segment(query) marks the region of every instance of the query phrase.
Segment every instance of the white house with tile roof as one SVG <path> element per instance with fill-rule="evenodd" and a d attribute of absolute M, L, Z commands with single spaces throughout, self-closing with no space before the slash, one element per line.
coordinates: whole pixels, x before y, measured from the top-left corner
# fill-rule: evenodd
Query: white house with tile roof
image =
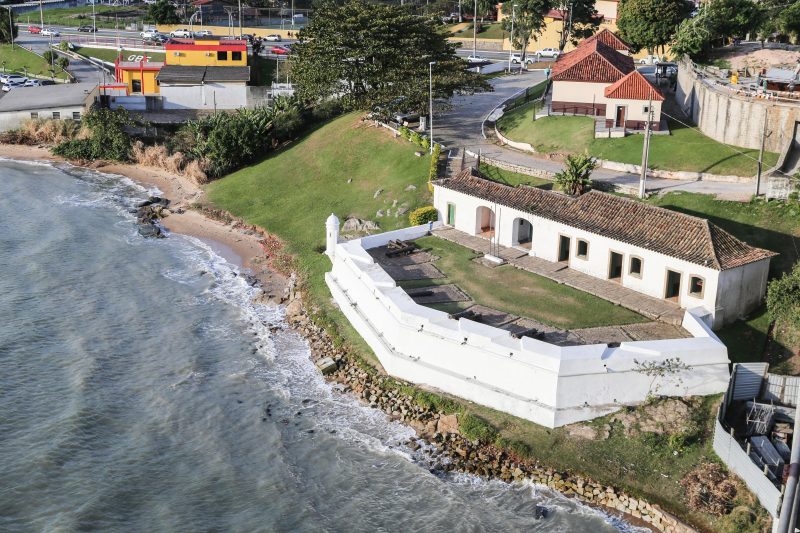
<path fill-rule="evenodd" d="M 491 253 L 490 242 L 526 250 L 529 254 L 602 279 L 614 281 L 628 288 L 653 297 L 671 300 L 686 309 L 702 307 L 712 316 L 714 329 L 735 321 L 760 305 L 766 290 L 770 258 L 778 254 L 746 244 L 707 220 L 594 190 L 578 197 L 526 186 L 512 187 L 484 179 L 476 170 L 467 169 L 456 176 L 434 182 L 434 204 L 443 223 L 468 234 L 487 238 L 487 253 Z"/>

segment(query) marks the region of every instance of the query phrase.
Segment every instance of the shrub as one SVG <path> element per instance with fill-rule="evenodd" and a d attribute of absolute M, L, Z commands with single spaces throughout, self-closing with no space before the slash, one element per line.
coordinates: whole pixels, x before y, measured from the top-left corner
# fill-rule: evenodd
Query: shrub
<path fill-rule="evenodd" d="M 131 152 L 131 139 L 123 128 L 133 124 L 133 120 L 124 109 L 113 110 L 101 108 L 94 108 L 84 116 L 83 124 L 89 132 L 87 137 L 68 140 L 57 145 L 52 152 L 68 159 L 83 160 L 90 160 L 103 159 L 121 161 L 129 160 Z"/>
<path fill-rule="evenodd" d="M 409 141 L 411 140 L 412 134 L 411 130 L 407 127 L 401 125 L 398 129 L 399 132 L 401 137 L 406 140 Z"/>
<path fill-rule="evenodd" d="M 421 225 L 438 220 L 438 211 L 432 206 L 425 206 L 414 210 L 409 215 L 409 221 L 412 226 Z"/>
<path fill-rule="evenodd" d="M 576 154 L 567 156 L 564 167 L 561 171 L 556 174 L 554 181 L 565 193 L 571 195 L 582 194 L 590 189 L 592 184 L 590 176 L 597 164 L 595 160 L 587 154 Z"/>
<path fill-rule="evenodd" d="M 470 440 L 477 440 L 483 443 L 493 443 L 497 437 L 497 431 L 483 419 L 471 414 L 464 414 L 459 417 L 459 430 L 463 436 Z"/>
<path fill-rule="evenodd" d="M 421 140 L 418 145 L 426 151 L 430 151 L 430 142 L 428 138 L 426 137 L 421 137 Z"/>
<path fill-rule="evenodd" d="M 23 122 L 21 127 L 0 134 L 0 142 L 12 144 L 21 144 L 25 145 L 44 144 L 50 145 L 59 143 L 76 138 L 82 135 L 80 123 L 71 120 L 28 119 Z"/>
<path fill-rule="evenodd" d="M 412 131 L 410 134 L 410 141 L 414 144 L 418 146 L 421 146 L 422 137 L 418 132 Z"/>
<path fill-rule="evenodd" d="M 688 473 L 680 482 L 681 486 L 685 489 L 687 501 L 691 509 L 709 513 L 717 516 L 721 516 L 731 511 L 733 500 L 737 493 L 736 484 L 723 470 L 719 464 L 713 463 L 703 463 Z"/>
<path fill-rule="evenodd" d="M 441 153 L 441 145 L 435 143 L 433 150 L 430 161 L 428 181 L 430 182 L 438 178 L 438 168 L 439 160 Z"/>
<path fill-rule="evenodd" d="M 786 273 L 780 278 L 774 279 L 768 284 L 767 299 L 767 308 L 770 319 L 788 327 L 796 332 L 800 331 L 800 263 L 796 263 L 790 273 Z"/>

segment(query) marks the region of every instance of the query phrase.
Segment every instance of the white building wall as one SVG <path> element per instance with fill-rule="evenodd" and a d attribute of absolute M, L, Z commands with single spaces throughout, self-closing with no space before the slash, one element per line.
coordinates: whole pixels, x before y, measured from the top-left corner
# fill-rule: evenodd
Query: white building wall
<path fill-rule="evenodd" d="M 84 105 L 78 105 L 76 106 L 55 107 L 44 109 L 36 109 L 21 111 L 0 112 L 0 131 L 6 131 L 19 128 L 25 120 L 30 119 L 32 112 L 38 113 L 38 118 L 45 119 L 53 119 L 53 112 L 59 112 L 62 120 L 73 119 L 73 113 L 78 112 L 83 116 L 84 112 Z"/>
<path fill-rule="evenodd" d="M 626 106 L 626 121 L 648 121 L 648 113 L 643 110 L 648 106 L 649 100 L 613 99 L 607 99 L 606 118 L 616 120 L 616 110 L 617 106 Z M 658 101 L 652 101 L 654 111 L 653 118 L 654 123 L 660 121 L 661 115 L 661 106 L 662 102 Z"/>
<path fill-rule="evenodd" d="M 416 304 L 364 250 L 381 245 L 392 239 L 413 239 L 425 235 L 428 229 L 426 225 L 337 244 L 332 255 L 333 267 L 325 278 L 336 302 L 355 328 L 375 352 L 385 370 L 391 375 L 419 384 L 424 384 L 475 402 L 551 427 L 594 418 L 645 400 L 649 393 L 668 395 L 713 394 L 726 390 L 728 380 L 727 350 L 697 315 L 700 311 L 687 312 L 683 325 L 695 338 L 664 341 L 623 343 L 614 349 L 604 345 L 560 347 L 529 338 L 515 339 L 506 331 L 463 319 L 453 321 L 444 313 Z M 678 357 L 691 368 L 657 381 L 642 373 L 636 362 L 659 362 L 669 357 Z"/>
<path fill-rule="evenodd" d="M 759 306 L 766 291 L 769 271 L 769 258 L 736 268 L 727 270 L 721 272 L 717 289 L 717 315 L 716 322 L 723 323 L 728 323 L 747 315 L 751 311 Z"/>
<path fill-rule="evenodd" d="M 591 104 L 607 104 L 608 101 L 604 94 L 605 88 L 611 84 L 605 83 L 597 83 L 562 81 L 554 81 L 552 91 L 552 100 L 558 102 L 575 102 Z"/>
<path fill-rule="evenodd" d="M 717 308 L 718 282 L 719 271 L 578 229 L 515 209 L 488 202 L 466 194 L 435 186 L 434 205 L 439 213 L 439 219 L 446 222 L 448 203 L 456 204 L 455 228 L 471 235 L 476 235 L 477 211 L 480 206 L 491 208 L 495 212 L 496 228 L 500 245 L 511 247 L 517 244 L 513 241 L 515 220 L 519 218 L 529 221 L 533 227 L 530 255 L 554 262 L 558 261 L 559 239 L 562 235 L 570 238 L 570 256 L 568 262 L 570 268 L 601 279 L 608 279 L 610 255 L 612 251 L 623 255 L 623 270 L 621 282 L 623 286 L 656 298 L 665 298 L 667 268 L 681 274 L 681 284 L 678 304 L 684 308 L 702 307 L 714 315 Z M 704 279 L 705 285 L 702 298 L 689 294 L 690 276 L 698 276 Z M 642 258 L 642 273 L 640 278 L 629 273 L 631 256 Z M 577 257 L 578 239 L 588 241 L 588 252 L 585 259 Z M 490 244 L 487 240 L 487 253 Z M 715 320 L 715 325 L 722 325 Z"/>
<path fill-rule="evenodd" d="M 163 99 L 163 109 L 204 109 L 208 110 L 219 109 L 235 109 L 247 106 L 247 86 L 243 83 L 207 83 L 202 85 L 180 85 L 160 84 L 160 94 Z"/>

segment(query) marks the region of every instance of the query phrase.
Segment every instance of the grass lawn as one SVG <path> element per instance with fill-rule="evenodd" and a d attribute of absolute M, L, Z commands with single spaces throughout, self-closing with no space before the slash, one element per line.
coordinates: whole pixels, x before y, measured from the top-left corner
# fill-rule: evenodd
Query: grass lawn
<path fill-rule="evenodd" d="M 646 317 L 597 297 L 508 265 L 492 268 L 486 267 L 472 260 L 482 255 L 460 245 L 435 237 L 417 239 L 417 244 L 440 258 L 435 263 L 447 278 L 400 283 L 402 287 L 410 288 L 435 284 L 455 283 L 477 303 L 505 312 L 524 317 L 532 318 L 546 324 L 565 329 L 634 323 L 647 321 Z"/>
<path fill-rule="evenodd" d="M 502 23 L 484 23 L 479 29 L 476 37 L 479 39 L 498 39 L 498 40 L 506 38 L 509 34 L 502 27 Z M 472 23 L 462 23 L 460 24 L 454 24 L 450 26 L 451 32 L 459 38 L 472 38 L 473 34 L 473 27 Z"/>
<path fill-rule="evenodd" d="M 775 277 L 789 271 L 794 263 L 800 260 L 800 215 L 796 206 L 775 201 L 768 203 L 761 201 L 745 203 L 717 200 L 707 195 L 676 192 L 647 200 L 652 204 L 708 219 L 712 222 L 749 244 L 774 251 L 781 254 L 771 260 L 770 277 Z M 728 347 L 730 360 L 736 362 L 759 361 L 766 341 L 769 322 L 766 312 L 762 308 L 743 321 L 729 325 L 717 333 Z"/>
<path fill-rule="evenodd" d="M 604 159 L 626 163 L 641 164 L 643 135 L 633 134 L 621 139 L 595 139 L 593 128 L 594 120 L 589 117 L 552 116 L 533 121 L 533 106 L 523 106 L 503 115 L 498 122 L 498 127 L 509 139 L 529 143 L 539 152 L 581 153 L 588 150 L 591 155 Z M 655 135 L 651 136 L 650 167 L 656 169 L 704 172 L 725 175 L 753 176 L 757 171 L 758 150 L 732 147 L 717 142 L 695 130 L 670 121 L 671 135 Z M 765 152 L 765 164 L 767 168 L 775 164 L 779 156 L 775 153 Z"/>
<path fill-rule="evenodd" d="M 120 54 L 117 50 L 101 48 L 83 47 L 75 47 L 73 51 L 82 55 L 113 63 Z M 165 61 L 165 53 L 153 52 L 147 52 L 123 50 L 122 53 L 123 60 L 128 60 L 130 56 L 140 56 L 145 55 L 150 58 L 150 61 L 157 62 L 161 62 Z"/>
<path fill-rule="evenodd" d="M 548 180 L 506 170 L 483 163 L 480 164 L 480 172 L 489 179 L 506 185 L 513 186 L 526 185 L 551 190 L 553 187 L 553 182 Z"/>
<path fill-rule="evenodd" d="M 119 6 L 95 6 L 96 24 L 97 28 L 115 28 L 118 21 L 119 29 L 124 29 L 125 25 L 135 21 L 141 23 L 146 13 L 145 7 Z M 44 13 L 44 22 L 46 26 L 79 26 L 85 24 L 92 25 L 92 5 L 78 7 L 46 9 Z M 31 12 L 16 18 L 19 24 L 26 24 L 40 25 L 39 12 Z M 19 31 L 27 31 L 22 29 Z"/>
<path fill-rule="evenodd" d="M 330 269 L 330 260 L 323 253 L 325 242 L 325 220 L 333 211 L 343 223 L 348 216 L 377 221 L 383 231 L 409 226 L 407 216 L 397 217 L 393 214 L 376 217 L 377 210 L 389 210 L 396 199 L 399 206 L 405 203 L 409 210 L 430 203 L 430 194 L 427 189 L 428 157 L 414 157 L 415 146 L 401 139 L 395 139 L 385 131 L 360 123 L 360 114 L 347 114 L 320 127 L 289 147 L 270 155 L 265 159 L 208 185 L 207 190 L 210 202 L 270 231 L 284 240 L 288 251 L 297 257 L 298 266 L 307 281 L 306 286 L 327 317 L 335 322 L 337 329 L 351 344 L 363 347 L 363 356 L 374 357 L 340 312 L 330 304 L 330 294 L 324 282 L 324 273 Z M 378 197 L 373 198 L 377 190 L 383 190 Z M 406 191 L 413 184 L 417 189 Z"/>
<path fill-rule="evenodd" d="M 13 51 L 10 44 L 0 44 L 0 61 L 2 61 L 4 71 L 11 72 L 34 74 L 50 77 L 49 64 L 41 57 L 34 53 L 15 45 Z M 56 66 L 58 71 L 55 77 L 61 79 L 66 79 L 68 76 Z"/>

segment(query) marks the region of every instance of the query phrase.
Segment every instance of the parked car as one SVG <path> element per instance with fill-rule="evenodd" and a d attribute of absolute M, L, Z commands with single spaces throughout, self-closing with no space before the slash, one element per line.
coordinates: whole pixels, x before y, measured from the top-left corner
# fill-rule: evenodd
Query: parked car
<path fill-rule="evenodd" d="M 415 122 L 419 121 L 420 117 L 419 113 L 410 112 L 408 113 L 397 113 L 392 116 L 392 119 L 400 124 L 405 125 L 409 123 Z"/>
<path fill-rule="evenodd" d="M 0 84 L 17 83 L 24 84 L 29 79 L 23 75 L 15 74 L 2 74 L 0 77 Z"/>
<path fill-rule="evenodd" d="M 277 55 L 287 55 L 291 53 L 291 51 L 289 47 L 277 45 L 270 48 L 270 53 Z"/>
<path fill-rule="evenodd" d="M 82 25 L 77 28 L 78 33 L 79 32 L 95 32 L 96 30 L 95 26 L 89 25 Z"/>
<path fill-rule="evenodd" d="M 514 64 L 518 64 L 522 63 L 522 58 L 521 54 L 516 53 L 518 54 L 512 54 L 511 57 L 511 63 Z M 525 64 L 528 65 L 532 64 L 536 62 L 536 60 L 529 55 L 528 54 L 525 58 Z"/>
<path fill-rule="evenodd" d="M 298 13 L 298 14 L 293 15 L 293 19 L 296 20 L 302 20 L 306 18 L 304 14 L 302 14 Z"/>
<path fill-rule="evenodd" d="M 466 58 L 467 62 L 471 64 L 477 64 L 488 63 L 489 61 L 488 59 L 482 56 L 476 55 L 471 55 Z"/>
<path fill-rule="evenodd" d="M 26 87 L 38 87 L 42 86 L 42 84 L 41 80 L 35 79 L 28 79 L 28 80 L 24 82 L 23 86 Z"/>
<path fill-rule="evenodd" d="M 204 37 L 213 36 L 213 32 L 209 30 L 199 30 L 201 31 L 194 32 L 194 37 Z"/>
<path fill-rule="evenodd" d="M 556 59 L 560 54 L 559 50 L 555 48 L 545 48 L 535 51 L 534 55 L 538 57 L 551 58 Z"/>
<path fill-rule="evenodd" d="M 60 36 L 60 32 L 53 28 L 43 28 L 40 33 L 43 36 L 51 36 L 56 37 Z"/>
<path fill-rule="evenodd" d="M 662 61 L 661 60 L 660 56 L 656 55 L 648 55 L 638 60 L 638 63 L 642 65 L 652 65 Z"/>
<path fill-rule="evenodd" d="M 178 38 L 191 38 L 193 35 L 191 31 L 190 30 L 183 28 L 185 29 L 178 29 L 171 32 L 170 32 L 169 36 L 171 37 Z"/>
<path fill-rule="evenodd" d="M 271 42 L 278 42 L 282 41 L 282 39 L 280 35 L 276 34 L 270 34 L 265 37 L 265 40 Z"/>
<path fill-rule="evenodd" d="M 2 87 L 2 91 L 4 92 L 8 92 L 15 88 L 24 87 L 24 82 L 6 82 Z"/>
<path fill-rule="evenodd" d="M 29 33 L 33 34 L 37 34 L 41 33 L 42 29 L 41 27 L 34 25 L 30 25 L 27 29 Z"/>
<path fill-rule="evenodd" d="M 141 38 L 144 39 L 154 39 L 160 36 L 160 34 L 157 30 L 151 29 L 149 30 L 145 30 L 141 32 L 140 33 Z"/>

